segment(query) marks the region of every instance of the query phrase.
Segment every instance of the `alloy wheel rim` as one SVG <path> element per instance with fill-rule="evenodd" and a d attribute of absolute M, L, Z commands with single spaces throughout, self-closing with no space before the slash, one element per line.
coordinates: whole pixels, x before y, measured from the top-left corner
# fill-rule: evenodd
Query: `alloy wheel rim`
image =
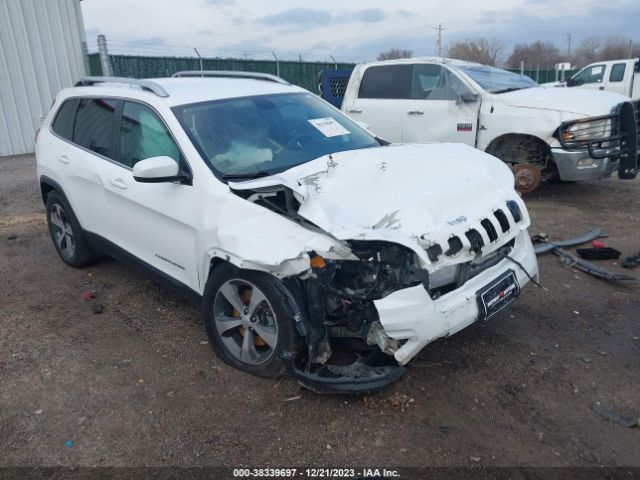
<path fill-rule="evenodd" d="M 65 210 L 61 205 L 56 203 L 52 206 L 50 214 L 50 220 L 55 241 L 58 248 L 65 258 L 72 258 L 76 250 L 75 241 L 71 224 Z"/>
<path fill-rule="evenodd" d="M 237 360 L 250 365 L 259 365 L 265 363 L 273 356 L 278 344 L 278 330 L 276 316 L 270 303 L 263 292 L 256 286 L 248 281 L 240 279 L 231 279 L 223 283 L 217 291 L 214 301 L 214 324 L 220 338 L 227 351 Z"/>

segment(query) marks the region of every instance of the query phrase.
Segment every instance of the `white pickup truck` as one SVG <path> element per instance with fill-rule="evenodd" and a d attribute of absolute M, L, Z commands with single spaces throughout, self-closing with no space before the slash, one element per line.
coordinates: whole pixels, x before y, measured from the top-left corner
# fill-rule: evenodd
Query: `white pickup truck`
<path fill-rule="evenodd" d="M 579 87 L 596 90 L 603 90 L 621 94 L 630 97 L 635 101 L 640 101 L 640 58 L 633 59 L 606 61 L 593 63 L 585 67 L 572 76 L 567 82 L 560 83 L 555 86 Z"/>
<path fill-rule="evenodd" d="M 494 155 L 512 167 L 516 178 L 516 186 L 521 192 L 533 191 L 543 178 L 567 181 L 591 180 L 608 176 L 617 170 L 620 179 L 634 179 L 638 172 L 638 103 L 632 104 L 628 97 L 610 92 L 591 92 L 579 89 L 542 88 L 528 77 L 490 66 L 442 58 L 413 58 L 356 65 L 346 89 L 341 109 L 354 119 L 366 124 L 378 136 L 394 143 L 445 142 L 465 143 Z"/>

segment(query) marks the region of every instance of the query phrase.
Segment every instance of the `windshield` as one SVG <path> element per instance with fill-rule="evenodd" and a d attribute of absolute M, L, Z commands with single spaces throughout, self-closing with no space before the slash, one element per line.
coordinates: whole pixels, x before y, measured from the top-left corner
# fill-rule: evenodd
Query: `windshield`
<path fill-rule="evenodd" d="M 485 90 L 491 93 L 502 93 L 515 90 L 537 86 L 537 83 L 527 76 L 494 67 L 482 65 L 457 65 L 457 67 L 469 76 Z"/>
<path fill-rule="evenodd" d="M 174 112 L 205 160 L 224 178 L 262 176 L 280 172 L 322 156 L 336 152 L 380 146 L 376 138 L 354 122 L 312 94 L 307 93 L 265 95 L 228 99 L 175 107 Z"/>

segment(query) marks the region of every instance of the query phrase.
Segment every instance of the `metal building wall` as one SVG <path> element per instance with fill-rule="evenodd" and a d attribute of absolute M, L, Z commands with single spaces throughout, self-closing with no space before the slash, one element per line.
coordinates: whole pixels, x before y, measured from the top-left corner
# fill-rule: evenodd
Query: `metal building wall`
<path fill-rule="evenodd" d="M 34 152 L 34 132 L 39 126 L 40 120 L 49 110 L 52 101 L 58 91 L 71 85 L 86 73 L 85 59 L 83 53 L 83 42 L 86 41 L 79 0 L 0 0 L 0 156 Z"/>

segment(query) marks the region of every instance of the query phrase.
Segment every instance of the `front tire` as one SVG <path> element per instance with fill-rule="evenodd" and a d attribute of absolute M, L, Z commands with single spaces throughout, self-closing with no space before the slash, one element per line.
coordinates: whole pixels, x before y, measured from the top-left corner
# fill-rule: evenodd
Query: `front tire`
<path fill-rule="evenodd" d="M 93 252 L 75 215 L 68 203 L 58 192 L 53 191 L 47 195 L 46 206 L 46 214 L 50 235 L 57 252 L 65 263 L 73 267 L 78 268 L 85 266 L 91 263 L 94 257 Z"/>
<path fill-rule="evenodd" d="M 278 377 L 285 373 L 282 355 L 284 351 L 295 351 L 299 338 L 296 332 L 293 317 L 300 314 L 297 305 L 284 286 L 274 277 L 265 273 L 239 269 L 229 264 L 224 264 L 215 268 L 207 283 L 203 298 L 203 314 L 205 326 L 212 347 L 224 362 L 243 371 L 264 377 Z"/>

